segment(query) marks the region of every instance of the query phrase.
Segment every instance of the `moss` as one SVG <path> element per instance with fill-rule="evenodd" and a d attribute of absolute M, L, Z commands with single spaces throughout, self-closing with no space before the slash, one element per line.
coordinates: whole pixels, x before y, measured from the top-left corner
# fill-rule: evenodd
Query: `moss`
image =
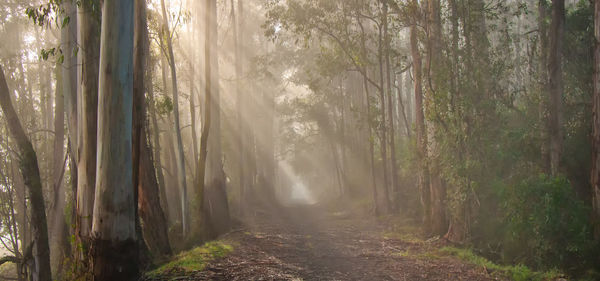
<path fill-rule="evenodd" d="M 477 266 L 483 267 L 489 270 L 500 272 L 507 275 L 507 276 L 516 281 L 538 281 L 553 280 L 561 276 L 561 275 L 558 271 L 538 272 L 532 270 L 526 266 L 522 265 L 499 265 L 492 262 L 483 257 L 477 255 L 469 249 L 463 249 L 451 247 L 444 247 L 439 250 L 439 253 L 457 257 L 462 260 Z"/>
<path fill-rule="evenodd" d="M 156 269 L 146 274 L 148 277 L 152 277 L 168 275 L 175 273 L 183 272 L 183 273 L 203 270 L 207 262 L 212 260 L 223 257 L 233 251 L 233 246 L 222 241 L 212 241 L 188 251 L 183 252 L 174 257 L 172 260 L 162 265 Z"/>

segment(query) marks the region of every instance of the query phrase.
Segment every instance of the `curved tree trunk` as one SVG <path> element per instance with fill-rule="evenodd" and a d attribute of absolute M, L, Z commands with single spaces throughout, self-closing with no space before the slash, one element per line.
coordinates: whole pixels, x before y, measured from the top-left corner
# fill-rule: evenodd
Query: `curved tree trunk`
<path fill-rule="evenodd" d="M 31 203 L 31 221 L 34 266 L 30 268 L 34 281 L 52 281 L 51 272 L 47 223 L 45 211 L 45 206 L 39 168 L 36 153 L 22 126 L 12 103 L 2 66 L 0 66 L 0 106 L 4 113 L 11 135 L 19 150 L 20 160 L 19 164 L 22 175 L 29 192 L 29 199 Z"/>

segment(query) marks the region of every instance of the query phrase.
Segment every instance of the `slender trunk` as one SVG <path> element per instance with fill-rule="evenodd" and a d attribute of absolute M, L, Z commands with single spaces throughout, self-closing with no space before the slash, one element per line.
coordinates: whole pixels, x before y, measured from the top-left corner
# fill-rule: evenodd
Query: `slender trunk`
<path fill-rule="evenodd" d="M 243 114 L 244 106 L 247 101 L 241 90 L 242 62 L 241 54 L 239 44 L 239 31 L 243 29 L 241 15 L 240 17 L 236 17 L 234 5 L 234 1 L 231 0 L 231 14 L 233 21 L 233 37 L 235 68 L 235 80 L 236 102 L 237 124 L 237 136 L 238 157 L 237 170 L 239 184 L 240 196 L 240 200 L 239 204 L 242 211 L 242 215 L 246 203 L 247 185 L 247 178 L 245 166 L 246 164 L 246 155 L 247 153 L 244 141 L 247 137 L 246 128 L 244 125 L 244 121 L 248 117 Z M 243 9 L 243 1 L 238 0 L 238 13 Z"/>
<path fill-rule="evenodd" d="M 80 88 L 78 113 L 77 164 L 78 179 L 77 190 L 77 217 L 76 224 L 78 241 L 82 246 L 84 258 L 87 254 L 88 246 L 92 224 L 96 178 L 96 167 L 98 96 L 98 89 L 100 42 L 100 16 L 97 10 L 100 4 L 98 0 L 83 1 L 79 9 L 78 17 L 80 49 L 78 59 L 80 67 Z"/>
<path fill-rule="evenodd" d="M 163 210 L 167 219 L 169 218 L 169 209 L 168 200 L 166 192 L 165 182 L 163 170 L 163 162 L 161 156 L 161 149 L 159 131 L 160 129 L 158 125 L 157 114 L 155 107 L 154 93 L 152 83 L 151 84 L 152 75 L 148 75 L 148 86 L 147 86 L 149 101 L 149 113 L 152 124 L 152 143 L 155 147 L 154 152 L 154 162 L 155 172 L 157 176 L 159 190 L 160 192 L 160 202 Z"/>
<path fill-rule="evenodd" d="M 169 243 L 166 219 L 160 204 L 159 189 L 152 159 L 152 151 L 147 140 L 145 94 L 146 88 L 151 86 L 146 84 L 153 73 L 147 68 L 149 49 L 149 41 L 147 23 L 146 4 L 145 0 L 135 0 L 134 49 L 133 108 L 132 124 L 133 122 L 132 143 L 133 177 L 134 199 L 137 203 L 136 214 L 136 236 L 145 238 L 148 243 L 144 244 L 144 239 L 138 239 L 140 250 L 140 260 L 146 261 L 149 249 L 160 256 L 166 256 L 172 253 Z M 143 229 L 140 222 L 140 217 L 144 220 Z M 151 247 L 147 250 L 146 244 Z"/>
<path fill-rule="evenodd" d="M 441 172 L 438 155 L 439 145 L 435 136 L 438 129 L 436 124 L 432 123 L 427 132 L 430 134 L 429 142 L 430 148 L 429 152 L 431 156 L 429 170 L 430 174 L 431 218 L 432 228 L 431 230 L 433 235 L 440 235 L 445 234 L 448 229 L 447 227 L 445 213 L 445 188 L 441 176 Z M 437 82 L 439 79 L 437 71 L 442 66 L 441 55 L 441 31 L 440 4 L 439 0 L 428 0 L 428 22 L 427 27 L 429 32 L 428 41 L 427 71 L 428 87 L 426 87 L 430 102 L 436 93 Z"/>
<path fill-rule="evenodd" d="M 133 92 L 134 0 L 104 0 L 101 39 L 98 108 L 98 143 L 95 202 L 93 213 L 91 255 L 93 278 L 98 281 L 119 280 L 135 280 L 139 274 L 138 263 L 138 245 L 135 226 L 136 206 L 133 182 L 132 140 Z"/>
<path fill-rule="evenodd" d="M 426 131 L 423 105 L 422 82 L 422 71 L 421 67 L 422 61 L 418 45 L 417 24 L 413 22 L 410 28 L 410 34 L 411 54 L 413 63 L 414 81 L 415 118 L 416 128 L 417 155 L 419 168 L 418 173 L 418 183 L 423 214 L 423 228 L 425 233 L 431 232 L 431 201 L 429 187 L 429 172 L 426 159 L 427 147 L 427 136 Z M 418 2 L 413 0 L 411 4 L 418 8 Z"/>
<path fill-rule="evenodd" d="M 175 156 L 177 164 L 177 175 L 178 183 L 181 189 L 182 219 L 182 233 L 184 237 L 187 235 L 189 226 L 188 225 L 188 216 L 187 187 L 185 165 L 184 150 L 183 146 L 179 116 L 178 104 L 178 91 L 176 69 L 175 60 L 173 51 L 168 19 L 164 0 L 161 0 L 161 5 L 163 20 L 163 27 L 162 34 L 166 43 L 168 59 L 171 73 L 173 104 L 173 111 L 175 126 L 176 147 L 177 149 Z"/>
<path fill-rule="evenodd" d="M 190 95 L 189 99 L 191 127 L 192 143 L 192 151 L 193 155 L 192 156 L 191 166 L 190 173 L 191 171 L 192 182 L 195 182 L 196 174 L 195 175 L 198 155 L 198 139 L 197 135 L 196 110 L 196 103 L 195 101 L 196 97 L 194 81 L 195 77 L 195 72 L 193 63 L 195 59 L 190 59 L 190 67 L 191 71 L 190 78 Z"/>
<path fill-rule="evenodd" d="M 378 31 L 378 50 L 377 54 L 379 73 L 379 93 L 381 115 L 380 136 L 379 134 L 380 142 L 380 152 L 382 160 L 383 180 L 383 187 L 384 203 L 383 208 L 385 213 L 389 212 L 390 205 L 389 186 L 388 152 L 387 149 L 388 144 L 387 133 L 388 127 L 386 113 L 386 100 L 385 89 L 384 59 L 383 48 L 384 50 L 383 41 L 383 34 L 381 28 Z"/>
<path fill-rule="evenodd" d="M 63 65 L 57 67 L 56 76 L 57 80 L 56 84 L 54 129 L 55 135 L 54 143 L 53 170 L 52 182 L 54 195 L 51 222 L 50 236 L 51 244 L 51 261 L 55 276 L 61 275 L 63 270 L 64 261 L 70 254 L 70 244 L 68 238 L 68 227 L 66 223 L 64 209 L 66 204 L 65 197 L 66 191 L 63 182 L 63 178 L 65 166 L 64 144 L 65 114 L 65 96 L 75 95 L 77 89 L 76 68 L 77 70 L 73 47 L 76 45 L 76 8 L 72 2 L 66 2 L 61 5 L 65 8 L 63 17 L 66 16 L 74 20 L 61 30 L 61 44 L 65 50 Z M 63 79 L 63 75 L 68 75 L 68 77 Z"/>
<path fill-rule="evenodd" d="M 387 97 L 389 132 L 390 158 L 391 162 L 391 187 L 392 193 L 390 198 L 392 202 L 392 208 L 394 211 L 397 207 L 397 202 L 395 202 L 398 191 L 398 170 L 396 158 L 396 148 L 395 135 L 394 116 L 392 94 L 392 76 L 390 64 L 390 38 L 388 32 L 388 7 L 387 2 L 383 1 L 383 31 L 384 49 L 385 71 Z"/>
<path fill-rule="evenodd" d="M 203 238 L 210 235 L 211 230 L 207 229 L 208 225 L 208 215 L 205 210 L 206 172 L 208 149 L 208 139 L 212 124 L 213 94 L 211 58 L 212 54 L 211 45 L 211 18 L 209 9 L 211 5 L 211 0 L 206 2 L 205 11 L 206 9 L 205 19 L 204 48 L 205 52 L 204 56 L 205 76 L 205 99 L 204 114 L 200 142 L 200 152 L 197 167 L 197 177 L 195 185 L 198 190 L 196 192 L 196 200 L 198 204 L 195 217 L 201 221 L 195 223 L 199 229 L 195 230 L 197 235 L 201 235 Z"/>
<path fill-rule="evenodd" d="M 51 254 L 51 261 L 55 276 L 59 275 L 62 271 L 63 261 L 70 253 L 70 245 L 68 239 L 68 235 L 64 230 L 68 229 L 65 220 L 64 208 L 66 204 L 65 199 L 65 191 L 63 180 L 66 159 L 64 153 L 64 118 L 65 114 L 64 109 L 63 87 L 60 66 L 57 65 L 56 72 L 57 80 L 56 84 L 54 130 L 55 134 L 53 155 L 52 186 L 53 198 L 52 202 L 51 215 L 50 244 L 52 249 Z"/>
<path fill-rule="evenodd" d="M 549 82 L 549 111 L 548 115 L 549 121 L 549 126 L 548 130 L 550 139 L 550 166 L 551 174 L 555 176 L 559 173 L 563 142 L 562 123 L 562 97 L 563 93 L 562 62 L 562 49 L 564 37 L 565 9 L 565 0 L 553 0 L 552 9 L 552 21 L 550 29 L 550 52 L 548 64 Z"/>
<path fill-rule="evenodd" d="M 594 65 L 593 84 L 594 90 L 592 104 L 593 102 L 592 145 L 592 158 L 591 179 L 593 211 L 592 216 L 595 241 L 600 241 L 600 1 L 595 1 L 594 6 L 594 34 L 595 38 L 594 45 Z"/>
<path fill-rule="evenodd" d="M 36 153 L 22 126 L 15 110 L 13 106 L 2 66 L 0 66 L 0 106 L 4 114 L 10 133 L 16 144 L 19 150 L 19 165 L 24 182 L 28 189 L 29 193 L 29 199 L 31 203 L 31 225 L 33 236 L 33 254 L 34 264 L 30 269 L 34 281 L 48 281 L 52 280 L 51 273 L 48 233 L 42 185 Z"/>
<path fill-rule="evenodd" d="M 219 71 L 217 41 L 217 7 L 216 0 L 208 0 L 206 10 L 207 12 L 205 37 L 206 83 L 206 93 L 210 92 L 210 102 L 206 102 L 206 107 L 212 107 L 210 111 L 211 116 L 210 133 L 210 138 L 208 138 L 207 164 L 205 168 L 205 185 L 204 208 L 208 216 L 208 227 L 211 231 L 211 237 L 226 232 L 229 228 L 229 211 L 225 186 L 225 174 L 223 168 L 221 145 L 221 122 L 220 118 L 221 112 L 219 86 Z"/>
<path fill-rule="evenodd" d="M 546 116 L 548 112 L 548 100 L 545 96 L 549 94 L 548 81 L 548 36 L 546 19 L 547 17 L 547 0 L 539 0 L 538 7 L 538 25 L 540 42 L 539 59 L 540 62 L 538 70 L 539 74 L 540 94 L 539 111 L 539 120 L 542 125 L 540 131 L 541 147 L 540 145 L 541 160 L 543 169 L 546 174 L 551 174 L 550 163 L 550 154 L 548 132 L 548 122 Z"/>
<path fill-rule="evenodd" d="M 380 213 L 378 198 L 377 185 L 375 164 L 374 149 L 374 142 L 371 136 L 375 133 L 372 126 L 371 113 L 371 107 L 370 94 L 368 80 L 368 72 L 366 68 L 362 73 L 363 79 L 363 84 L 367 109 L 366 110 L 366 115 L 368 130 L 369 154 L 371 170 L 372 187 L 373 197 L 374 212 L 377 217 Z M 361 55 L 366 59 L 367 52 L 366 45 L 365 31 L 360 19 L 357 15 L 357 21 L 359 25 L 361 32 Z"/>

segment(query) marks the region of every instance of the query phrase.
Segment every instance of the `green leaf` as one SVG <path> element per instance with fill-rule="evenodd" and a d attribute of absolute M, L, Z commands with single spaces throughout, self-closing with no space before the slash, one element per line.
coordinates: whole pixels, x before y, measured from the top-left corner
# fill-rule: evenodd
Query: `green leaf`
<path fill-rule="evenodd" d="M 68 16 L 64 18 L 62 23 L 61 28 L 63 28 L 67 25 L 68 25 L 70 21 L 70 17 Z"/>

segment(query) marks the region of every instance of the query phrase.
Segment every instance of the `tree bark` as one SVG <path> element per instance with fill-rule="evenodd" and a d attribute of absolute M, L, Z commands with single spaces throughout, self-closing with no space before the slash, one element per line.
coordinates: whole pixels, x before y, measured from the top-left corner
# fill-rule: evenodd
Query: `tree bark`
<path fill-rule="evenodd" d="M 161 154 L 160 136 L 159 131 L 160 129 L 158 125 L 157 114 L 155 107 L 154 93 L 152 83 L 151 84 L 152 75 L 148 75 L 148 83 L 147 90 L 148 88 L 149 110 L 150 117 L 152 124 L 152 143 L 155 149 L 153 155 L 154 162 L 155 172 L 157 176 L 159 191 L 160 191 L 161 205 L 166 218 L 170 218 L 169 214 L 169 210 L 168 199 L 166 193 L 165 181 L 162 164 L 163 165 Z"/>
<path fill-rule="evenodd" d="M 383 209 L 384 213 L 388 213 L 390 210 L 390 199 L 389 190 L 390 186 L 389 177 L 390 179 L 388 164 L 388 149 L 387 151 L 388 143 L 388 127 L 386 113 L 387 113 L 386 106 L 386 97 L 384 65 L 384 50 L 383 33 L 380 27 L 378 33 L 378 53 L 377 51 L 379 74 L 379 94 L 381 115 L 380 134 L 379 136 L 380 140 L 380 152 L 382 160 L 383 180 L 383 190 L 384 202 Z"/>
<path fill-rule="evenodd" d="M 139 274 L 138 265 L 138 248 L 135 224 L 136 206 L 133 183 L 132 160 L 133 70 L 134 0 L 104 0 L 101 36 L 98 112 L 98 140 L 95 203 L 93 213 L 91 256 L 94 280 L 135 280 Z"/>
<path fill-rule="evenodd" d="M 100 34 L 100 15 L 98 8 L 101 3 L 97 0 L 83 1 L 78 13 L 80 54 L 78 58 L 81 71 L 80 76 L 80 97 L 78 114 L 79 116 L 77 146 L 77 169 L 78 173 L 77 196 L 77 218 L 76 225 L 78 238 L 83 250 L 82 256 L 86 256 L 88 242 L 90 238 L 94 204 L 96 177 L 96 162 L 98 110 L 98 88 L 100 41 L 98 34 Z"/>
<path fill-rule="evenodd" d="M 11 135 L 18 147 L 20 156 L 19 165 L 25 184 L 29 191 L 29 199 L 31 203 L 31 227 L 33 235 L 33 250 L 34 265 L 30 269 L 34 281 L 52 281 L 51 272 L 48 233 L 44 199 L 43 195 L 42 184 L 36 153 L 22 126 L 12 103 L 4 72 L 2 66 L 0 66 L 0 107 L 2 108 Z"/>
<path fill-rule="evenodd" d="M 414 83 L 415 117 L 416 129 L 416 135 L 418 162 L 418 184 L 420 192 L 420 198 L 423 214 L 423 228 L 425 233 L 430 233 L 431 229 L 431 202 L 429 186 L 429 172 L 426 160 L 427 148 L 427 137 L 425 123 L 423 104 L 422 81 L 422 60 L 418 45 L 418 39 L 416 17 L 411 24 L 410 31 L 411 56 L 413 61 Z M 410 3 L 413 9 L 418 10 L 418 0 L 414 0 Z"/>
<path fill-rule="evenodd" d="M 205 37 L 206 83 L 207 98 L 210 90 L 210 102 L 206 102 L 206 108 L 210 107 L 211 120 L 208 144 L 207 158 L 208 162 L 205 168 L 205 185 L 204 208 L 208 215 L 209 221 L 208 221 L 212 236 L 226 232 L 229 228 L 229 211 L 225 186 L 225 174 L 223 169 L 221 145 L 221 122 L 220 118 L 221 112 L 219 86 L 219 72 L 217 42 L 217 13 L 216 0 L 208 0 L 206 10 L 207 12 Z"/>
<path fill-rule="evenodd" d="M 592 143 L 592 159 L 591 176 L 592 198 L 593 211 L 592 216 L 594 236 L 597 241 L 600 241 L 600 1 L 594 1 L 594 63 L 593 86 L 594 90 L 592 104 L 593 104 Z"/>
<path fill-rule="evenodd" d="M 539 112 L 540 124 L 542 124 L 540 132 L 541 146 L 540 145 L 541 160 L 543 169 L 546 174 L 551 174 L 550 161 L 550 154 L 548 134 L 548 120 L 547 116 L 548 112 L 548 100 L 545 96 L 549 93 L 548 82 L 548 36 L 546 19 L 547 17 L 547 7 L 546 0 L 539 0 L 538 7 L 538 25 L 540 42 L 539 61 L 540 59 L 539 70 L 540 95 Z"/>
<path fill-rule="evenodd" d="M 393 103 L 392 84 L 392 71 L 390 65 L 390 39 L 388 32 L 388 6 L 386 1 L 383 1 L 383 32 L 384 47 L 385 71 L 387 98 L 389 131 L 390 158 L 391 162 L 391 187 L 392 193 L 390 198 L 392 202 L 392 209 L 396 210 L 398 202 L 396 202 L 398 190 L 398 169 L 396 157 L 396 148 Z"/>
<path fill-rule="evenodd" d="M 231 0 L 231 4 L 233 24 L 233 41 L 234 49 L 235 71 L 236 110 L 237 114 L 237 137 L 238 157 L 237 170 L 240 194 L 240 200 L 239 204 L 243 215 L 243 211 L 246 204 L 247 186 L 247 171 L 245 168 L 247 150 L 244 141 L 247 137 L 246 128 L 243 124 L 247 117 L 244 113 L 244 106 L 247 102 L 241 90 L 242 62 L 241 54 L 239 46 L 240 41 L 239 35 L 239 31 L 243 29 L 241 16 L 241 11 L 243 8 L 243 1 L 238 0 L 238 11 L 240 15 L 236 18 L 234 2 L 235 1 Z"/>
<path fill-rule="evenodd" d="M 555 176 L 559 174 L 563 143 L 562 122 L 563 116 L 562 107 L 562 97 L 564 88 L 562 74 L 562 52 L 564 36 L 565 12 L 565 0 L 552 0 L 552 21 L 550 29 L 550 52 L 548 64 L 549 82 L 549 112 L 548 117 L 550 145 L 550 162 L 551 174 Z"/>
<path fill-rule="evenodd" d="M 146 87 L 152 87 L 146 84 L 148 78 L 153 74 L 146 66 L 149 49 L 149 41 L 147 27 L 146 4 L 145 0 L 135 0 L 135 23 L 134 48 L 135 52 L 134 59 L 133 118 L 133 148 L 132 153 L 133 157 L 134 189 L 138 191 L 137 199 L 140 216 L 143 220 L 143 235 L 150 250 L 160 256 L 168 256 L 172 253 L 168 237 L 167 222 L 160 203 L 159 188 L 152 159 L 152 151 L 147 141 L 145 95 Z"/>
<path fill-rule="evenodd" d="M 429 138 L 429 156 L 431 165 L 429 167 L 430 176 L 431 216 L 431 234 L 436 235 L 444 235 L 448 229 L 445 213 L 445 187 L 442 179 L 438 156 L 439 152 L 439 145 L 435 137 L 438 127 L 432 123 L 427 132 L 431 134 Z M 441 56 L 441 31 L 440 4 L 439 0 L 428 0 L 428 29 L 429 33 L 428 44 L 429 51 L 427 65 L 428 83 L 427 92 L 430 101 L 434 99 L 436 83 L 439 78 L 437 72 L 442 65 Z M 434 110 L 433 106 L 430 110 Z"/>

